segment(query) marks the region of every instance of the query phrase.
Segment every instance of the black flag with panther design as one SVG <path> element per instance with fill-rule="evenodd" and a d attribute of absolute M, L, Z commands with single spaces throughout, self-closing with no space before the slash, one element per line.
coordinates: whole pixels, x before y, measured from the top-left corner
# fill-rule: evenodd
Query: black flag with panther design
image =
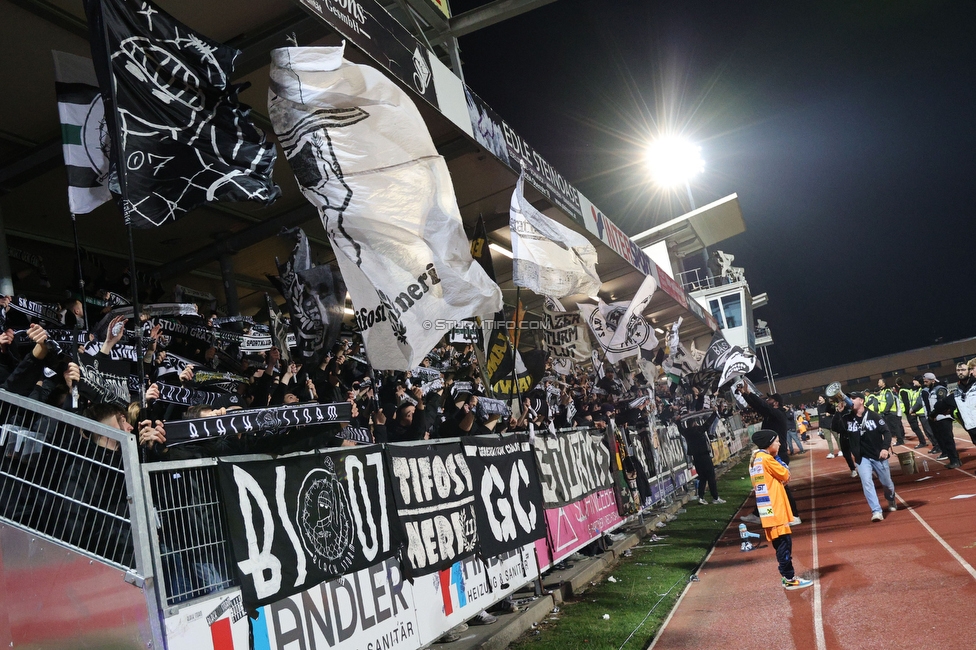
<path fill-rule="evenodd" d="M 120 206 L 128 224 L 138 228 L 154 227 L 177 219 L 204 202 L 253 200 L 270 205 L 281 193 L 271 177 L 276 156 L 275 146 L 249 120 L 250 107 L 238 101 L 238 95 L 247 85 L 230 83 L 239 51 L 209 39 L 187 28 L 148 0 L 85 0 L 93 61 L 106 108 L 105 112 L 125 187 L 128 203 Z M 115 83 L 115 106 L 111 105 L 113 79 Z"/>

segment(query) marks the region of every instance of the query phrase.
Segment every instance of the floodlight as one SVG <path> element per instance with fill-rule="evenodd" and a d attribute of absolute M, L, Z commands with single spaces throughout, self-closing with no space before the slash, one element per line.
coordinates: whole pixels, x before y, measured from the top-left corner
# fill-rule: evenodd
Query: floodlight
<path fill-rule="evenodd" d="M 701 147 L 692 144 L 683 138 L 673 136 L 661 137 L 649 145 L 646 155 L 646 161 L 653 180 L 658 184 L 665 187 L 676 187 L 687 183 L 693 176 L 704 171 L 704 162 L 701 156 Z"/>

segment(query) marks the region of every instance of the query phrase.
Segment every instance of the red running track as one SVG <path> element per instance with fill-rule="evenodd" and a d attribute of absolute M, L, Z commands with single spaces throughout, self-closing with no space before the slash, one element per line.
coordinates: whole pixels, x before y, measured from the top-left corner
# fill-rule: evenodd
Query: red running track
<path fill-rule="evenodd" d="M 913 451 L 916 441 L 909 432 L 907 445 L 894 450 L 915 452 L 919 473 L 903 475 L 896 456 L 889 462 L 899 500 L 897 513 L 885 512 L 884 522 L 873 522 L 858 478 L 852 478 L 843 457 L 828 459 L 825 441 L 812 437 L 805 454 L 791 458 L 792 483 L 803 523 L 793 528 L 794 565 L 799 575 L 814 580 L 814 586 L 794 592 L 782 589 L 772 546 L 741 553 L 737 514 L 700 570 L 698 582 L 691 582 L 651 647 L 656 650 L 691 649 L 833 650 L 976 649 L 976 621 L 971 613 L 976 594 L 976 452 L 967 432 L 956 426 L 955 435 L 963 467 L 949 471 L 924 449 Z M 750 513 L 755 502 L 750 498 L 738 515 Z M 758 524 L 748 524 L 750 531 L 760 532 Z M 879 502 L 886 506 L 879 487 Z M 951 499 L 968 493 L 971 498 Z"/>

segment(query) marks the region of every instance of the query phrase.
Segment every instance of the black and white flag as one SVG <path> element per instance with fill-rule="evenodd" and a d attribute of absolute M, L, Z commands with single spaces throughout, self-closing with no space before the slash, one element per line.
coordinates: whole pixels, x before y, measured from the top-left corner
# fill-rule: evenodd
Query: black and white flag
<path fill-rule="evenodd" d="M 544 503 L 535 464 L 532 447 L 524 435 L 465 437 L 461 439 L 473 478 L 477 497 L 478 532 L 483 556 L 489 557 L 512 551 L 545 536 Z"/>
<path fill-rule="evenodd" d="M 63 52 L 54 51 L 56 90 L 62 137 L 62 145 L 68 182 L 68 194 L 69 208 L 72 214 L 87 214 L 112 197 L 108 187 L 110 142 L 104 119 L 104 107 L 93 65 L 90 59 Z"/>
<path fill-rule="evenodd" d="M 437 152 L 420 112 L 405 92 L 376 69 L 343 61 L 343 47 L 282 48 L 273 51 L 269 95 L 270 117 L 305 197 L 317 207 L 355 308 L 355 327 L 361 332 L 370 360 L 376 369 L 406 370 L 416 366 L 447 332 L 452 322 L 475 316 L 487 317 L 502 307 L 501 292 L 471 256 L 446 162 Z"/>
<path fill-rule="evenodd" d="M 560 298 L 581 293 L 595 298 L 602 282 L 596 272 L 597 256 L 595 248 L 586 237 L 559 223 L 538 211 L 523 196 L 524 174 L 519 177 L 510 204 L 510 222 L 513 258 L 513 282 L 516 286 L 525 287 L 538 294 Z"/>
<path fill-rule="evenodd" d="M 323 352 L 331 349 L 339 335 L 344 313 L 346 288 L 338 269 L 330 265 L 316 265 L 312 263 L 310 247 L 305 233 L 299 228 L 282 231 L 281 235 L 293 237 L 297 242 L 288 260 L 283 264 L 275 260 L 279 272 L 278 287 L 285 299 L 290 316 L 290 322 L 297 346 L 297 363 L 315 362 Z"/>
<path fill-rule="evenodd" d="M 683 319 L 680 317 L 670 326 L 666 339 L 665 347 L 659 352 L 658 357 L 655 361 L 669 378 L 672 383 L 679 383 L 682 377 L 698 370 L 701 364 L 696 364 L 694 359 L 688 354 L 680 340 L 680 327 Z"/>
<path fill-rule="evenodd" d="M 283 367 L 287 367 L 292 361 L 292 357 L 289 336 L 289 325 L 287 320 L 283 315 L 275 301 L 267 294 L 265 294 L 269 315 L 269 320 L 271 332 L 270 339 L 273 346 L 277 347 L 280 353 L 280 357 Z"/>
<path fill-rule="evenodd" d="M 755 368 L 757 361 L 756 355 L 752 352 L 739 346 L 731 346 L 720 331 L 716 331 L 702 361 L 701 369 L 715 369 L 719 374 L 717 385 L 719 388 L 724 387 L 736 379 L 745 375 Z"/>
<path fill-rule="evenodd" d="M 588 361 L 592 352 L 583 318 L 578 311 L 568 312 L 559 300 L 547 296 L 544 303 L 545 326 L 543 332 L 543 347 L 551 355 L 553 370 L 562 375 L 567 375 L 571 373 L 574 365 Z"/>
<path fill-rule="evenodd" d="M 640 314 L 635 314 L 625 322 L 624 320 L 630 306 L 629 302 L 615 302 L 608 305 L 598 298 L 598 306 L 582 303 L 577 305 L 609 362 L 614 363 L 626 358 L 643 354 L 650 355 L 659 343 L 651 324 Z M 616 338 L 617 332 L 623 328 L 620 338 Z"/>
<path fill-rule="evenodd" d="M 405 531 L 407 542 L 406 562 L 415 576 L 423 575 L 450 568 L 452 564 L 475 553 L 478 545 L 475 484 L 460 443 L 419 447 L 391 445 L 387 447 L 392 475 L 394 497 L 398 515 Z"/>
<path fill-rule="evenodd" d="M 106 99 L 106 116 L 121 175 L 129 204 L 120 206 L 128 223 L 137 228 L 155 227 L 182 217 L 185 213 L 206 202 L 254 200 L 268 205 L 281 194 L 271 177 L 276 155 L 275 146 L 248 120 L 249 107 L 238 102 L 238 95 L 246 86 L 231 83 L 238 51 L 190 30 L 148 0 L 85 0 L 92 54 L 102 96 Z M 114 80 L 116 106 L 109 105 Z"/>
<path fill-rule="evenodd" d="M 372 566 L 394 555 L 402 542 L 402 533 L 394 516 L 395 507 L 381 449 L 377 446 L 345 447 L 340 450 L 320 454 L 241 463 L 218 463 L 219 484 L 227 512 L 230 536 L 244 603 L 249 610 L 277 601 L 331 579 Z"/>
<path fill-rule="evenodd" d="M 587 431 L 574 431 L 570 432 L 535 436 L 534 447 L 539 470 L 542 494 L 547 508 L 563 506 L 578 500 L 594 492 L 612 486 L 613 482 L 610 472 L 611 462 L 610 451 L 603 441 L 603 436 L 593 436 Z"/>

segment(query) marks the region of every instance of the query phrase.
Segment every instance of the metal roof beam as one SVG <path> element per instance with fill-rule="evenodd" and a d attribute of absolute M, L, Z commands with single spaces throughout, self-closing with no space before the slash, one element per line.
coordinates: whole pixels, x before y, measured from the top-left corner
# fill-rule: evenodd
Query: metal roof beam
<path fill-rule="evenodd" d="M 277 234 L 281 229 L 297 226 L 318 217 L 318 210 L 310 204 L 305 204 L 275 217 L 268 219 L 191 253 L 180 257 L 154 270 L 153 275 L 161 281 L 192 271 L 198 267 L 216 260 L 223 254 L 234 254 Z"/>
<path fill-rule="evenodd" d="M 59 137 L 34 147 L 17 160 L 0 167 L 0 195 L 5 193 L 37 176 L 50 170 L 63 163 L 61 138 Z"/>
<path fill-rule="evenodd" d="M 60 8 L 46 0 L 8 0 L 13 4 L 44 20 L 86 40 L 89 34 L 86 20 Z"/>
<path fill-rule="evenodd" d="M 270 64 L 270 53 L 273 49 L 289 46 L 287 37 L 294 34 L 298 45 L 307 45 L 332 32 L 322 22 L 298 8 L 254 33 L 242 35 L 229 40 L 226 44 L 240 50 L 241 54 L 235 62 L 235 76 L 239 78 L 245 76 Z"/>
<path fill-rule="evenodd" d="M 551 3 L 556 0 L 496 0 L 488 4 L 452 17 L 449 21 L 449 29 L 430 42 L 433 44 L 441 44 L 450 37 L 457 38 L 489 26 Z"/>

